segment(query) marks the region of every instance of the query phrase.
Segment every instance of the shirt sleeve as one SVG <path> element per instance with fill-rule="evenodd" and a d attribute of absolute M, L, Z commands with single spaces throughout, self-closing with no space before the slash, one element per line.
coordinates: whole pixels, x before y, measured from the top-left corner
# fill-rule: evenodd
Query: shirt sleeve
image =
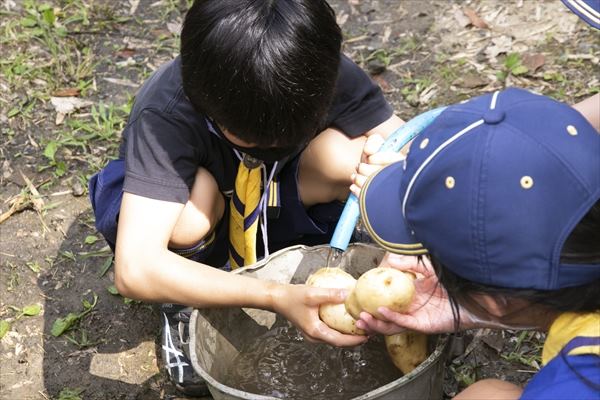
<path fill-rule="evenodd" d="M 357 65 L 346 56 L 342 54 L 340 62 L 339 72 L 334 96 L 327 119 L 327 126 L 337 128 L 350 137 L 356 137 L 361 135 L 390 118 L 393 113 L 393 108 L 387 101 L 378 85 Z"/>
<path fill-rule="evenodd" d="M 561 353 L 555 357 L 534 376 L 525 388 L 519 400 L 536 400 L 540 399 L 569 400 L 575 398 L 583 400 L 596 400 L 600 398 L 600 356 L 595 354 L 576 355 L 576 356 L 565 355 Z"/>
<path fill-rule="evenodd" d="M 130 193 L 154 199 L 175 202 L 185 204 L 188 200 L 198 167 L 202 161 L 202 157 L 200 153 L 202 148 L 194 129 L 184 122 L 170 114 L 151 109 L 146 109 L 141 111 L 137 119 L 128 126 L 126 149 L 126 170 L 123 191 Z"/>

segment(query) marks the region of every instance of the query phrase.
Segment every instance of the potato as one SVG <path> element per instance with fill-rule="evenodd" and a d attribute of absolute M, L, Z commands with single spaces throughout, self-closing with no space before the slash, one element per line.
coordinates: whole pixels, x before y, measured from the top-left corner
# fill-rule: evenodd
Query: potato
<path fill-rule="evenodd" d="M 386 347 L 394 365 L 406 375 L 413 370 L 427 358 L 427 335 L 416 332 L 404 332 L 395 335 L 385 336 L 385 341 Z"/>
<path fill-rule="evenodd" d="M 380 320 L 383 316 L 377 311 L 378 307 L 384 306 L 394 311 L 399 312 L 406 311 L 414 296 L 414 291 L 413 276 L 392 268 L 377 267 L 365 272 L 357 281 L 353 293 L 348 298 L 355 297 L 350 301 L 346 300 L 346 308 L 354 314 L 357 304 L 361 310 L 369 313 Z"/>
<path fill-rule="evenodd" d="M 351 316 L 357 320 L 360 318 L 360 313 L 362 310 L 358 301 L 356 297 L 356 291 L 352 290 L 350 294 L 347 297 L 345 301 L 345 306 L 346 310 Z"/>
<path fill-rule="evenodd" d="M 332 328 L 340 332 L 348 334 L 362 335 L 366 333 L 355 326 L 356 321 L 346 310 L 344 303 L 338 304 L 322 304 L 319 308 L 319 315 L 322 321 Z M 339 268 L 321 268 L 313 274 L 307 279 L 306 284 L 313 287 L 326 288 L 344 289 L 353 291 L 356 281 L 352 276 Z"/>

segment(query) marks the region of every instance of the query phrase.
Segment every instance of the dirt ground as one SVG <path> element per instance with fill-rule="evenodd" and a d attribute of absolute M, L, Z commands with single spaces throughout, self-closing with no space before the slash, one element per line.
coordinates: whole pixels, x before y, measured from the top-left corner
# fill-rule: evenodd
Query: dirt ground
<path fill-rule="evenodd" d="M 116 154 L 121 130 L 137 88 L 160 65 L 177 54 L 180 18 L 191 1 L 179 0 L 48 0 L 1 0 L 0 5 L 0 166 L 0 297 L 0 399 L 165 399 L 179 396 L 159 368 L 159 327 L 156 307 L 120 297 L 112 285 L 112 255 L 95 229 L 86 189 L 88 178 Z M 522 86 L 572 104 L 599 91 L 600 36 L 568 11 L 558 0 L 483 0 L 461 1 L 439 0 L 330 0 L 345 35 L 344 51 L 373 75 L 400 116 L 406 119 L 435 106 L 453 103 L 508 86 Z M 448 363 L 445 392 L 450 397 L 467 384 L 485 377 L 497 377 L 524 384 L 539 367 L 539 350 L 544 337 L 539 332 L 481 331 L 463 334 L 461 355 Z M 74 323 L 65 333 L 57 330 L 66 319 Z"/>

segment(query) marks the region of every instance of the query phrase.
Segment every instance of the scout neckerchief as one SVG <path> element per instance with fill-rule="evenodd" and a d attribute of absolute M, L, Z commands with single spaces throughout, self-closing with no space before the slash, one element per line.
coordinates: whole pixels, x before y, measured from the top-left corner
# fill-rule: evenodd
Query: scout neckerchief
<path fill-rule="evenodd" d="M 277 194 L 275 190 L 276 186 L 273 181 L 273 177 L 277 169 L 277 163 L 274 164 L 270 176 L 266 180 L 266 168 L 261 161 L 245 154 L 240 161 L 230 205 L 229 248 L 229 261 L 232 269 L 252 264 L 257 261 L 256 250 L 258 227 L 262 216 L 261 228 L 265 245 L 265 256 L 268 256 L 268 238 L 266 230 L 267 210 L 267 202 L 270 204 L 278 201 L 273 199 Z M 263 176 L 265 179 L 264 192 L 261 196 L 261 185 Z"/>
<path fill-rule="evenodd" d="M 552 324 L 543 348 L 542 359 L 542 364 L 545 365 L 564 349 L 568 355 L 591 354 L 595 354 L 600 356 L 600 312 L 582 313 L 576 313 L 568 312 L 560 315 Z M 566 345 L 573 341 L 576 338 L 581 340 L 576 347 L 565 349 Z"/>

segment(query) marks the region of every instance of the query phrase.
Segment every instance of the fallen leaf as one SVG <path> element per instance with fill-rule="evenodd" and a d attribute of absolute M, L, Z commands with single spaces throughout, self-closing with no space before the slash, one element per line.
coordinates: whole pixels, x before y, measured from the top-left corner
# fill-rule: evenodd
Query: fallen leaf
<path fill-rule="evenodd" d="M 465 27 L 469 26 L 471 23 L 470 19 L 468 18 L 462 10 L 458 9 L 456 9 L 453 15 L 459 26 L 464 28 Z"/>
<path fill-rule="evenodd" d="M 52 93 L 52 96 L 59 97 L 70 97 L 79 96 L 81 89 L 77 88 L 61 88 Z"/>
<path fill-rule="evenodd" d="M 537 53 L 533 53 L 531 54 L 525 54 L 522 59 L 522 65 L 528 68 L 531 73 L 537 72 L 535 71 L 545 64 L 545 55 Z"/>
<path fill-rule="evenodd" d="M 472 73 L 468 73 L 463 76 L 456 79 L 452 84 L 458 87 L 471 89 L 480 87 L 488 85 L 488 80 L 484 79 L 480 75 Z"/>
<path fill-rule="evenodd" d="M 487 23 L 477 14 L 475 10 L 469 7 L 464 7 L 463 10 L 464 14 L 468 17 L 472 25 L 478 28 L 485 29 L 489 29 L 489 27 Z"/>
<path fill-rule="evenodd" d="M 10 323 L 6 320 L 0 320 L 0 338 L 1 340 L 10 329 Z"/>
<path fill-rule="evenodd" d="M 504 53 L 508 54 L 512 49 L 513 39 L 509 36 L 505 35 L 501 35 L 501 36 L 493 38 L 490 45 L 485 48 L 484 53 L 490 61 L 495 61 L 496 56 L 500 54 Z"/>
<path fill-rule="evenodd" d="M 382 75 L 376 75 L 372 76 L 373 80 L 379 85 L 381 89 L 384 93 L 388 93 L 391 91 L 391 87 L 388 82 L 384 79 Z"/>
<path fill-rule="evenodd" d="M 127 59 L 133 56 L 134 55 L 136 50 L 132 48 L 126 47 L 119 50 L 115 53 L 116 55 L 117 56 L 122 58 Z"/>
<path fill-rule="evenodd" d="M 23 315 L 28 316 L 36 316 L 40 314 L 41 310 L 41 305 L 37 304 L 33 304 L 31 305 L 25 306 L 22 310 Z"/>
<path fill-rule="evenodd" d="M 76 97 L 51 97 L 51 102 L 54 107 L 57 113 L 56 122 L 55 120 L 56 125 L 60 125 L 64 120 L 65 116 L 69 114 L 78 109 L 89 106 L 93 104 L 91 101 L 83 100 Z"/>

